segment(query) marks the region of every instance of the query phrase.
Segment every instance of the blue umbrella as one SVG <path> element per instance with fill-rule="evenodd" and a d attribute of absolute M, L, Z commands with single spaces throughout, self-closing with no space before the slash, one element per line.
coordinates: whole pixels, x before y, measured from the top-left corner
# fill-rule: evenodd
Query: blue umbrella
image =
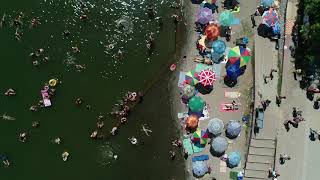
<path fill-rule="evenodd" d="M 195 161 L 197 162 L 193 162 L 192 165 L 193 173 L 198 177 L 204 176 L 208 171 L 209 169 L 207 165 L 204 161 Z"/>
<path fill-rule="evenodd" d="M 232 152 L 228 154 L 228 165 L 231 167 L 236 167 L 240 162 L 241 156 L 240 152 Z"/>
<path fill-rule="evenodd" d="M 219 135 L 222 131 L 224 127 L 224 124 L 222 120 L 217 118 L 214 118 L 210 120 L 208 124 L 208 127 L 207 128 L 210 133 L 214 135 Z"/>
<path fill-rule="evenodd" d="M 214 152 L 219 153 L 223 153 L 227 150 L 228 146 L 228 142 L 227 142 L 226 138 L 222 137 L 219 136 L 219 137 L 214 138 L 211 144 L 211 147 Z"/>
<path fill-rule="evenodd" d="M 210 22 L 213 18 L 212 10 L 208 8 L 203 8 L 201 6 L 197 13 L 197 22 L 201 23 L 202 24 L 206 24 Z"/>
<path fill-rule="evenodd" d="M 222 54 L 224 53 L 226 49 L 226 45 L 224 41 L 220 40 L 217 40 L 213 42 L 212 45 L 212 49 L 214 53 Z"/>
<path fill-rule="evenodd" d="M 241 128 L 242 128 L 240 123 L 235 120 L 230 120 L 227 126 L 227 131 L 226 129 L 227 136 L 232 137 L 230 138 L 234 138 L 236 137 L 240 134 L 241 130 Z"/>
<path fill-rule="evenodd" d="M 271 6 L 274 2 L 274 0 L 261 0 L 261 6 L 267 7 L 271 7 Z"/>
<path fill-rule="evenodd" d="M 229 65 L 226 70 L 227 74 L 228 77 L 232 80 L 237 80 L 237 79 L 241 74 L 241 70 L 239 66 L 240 66 L 240 61 L 235 62 L 237 63 L 231 64 Z"/>

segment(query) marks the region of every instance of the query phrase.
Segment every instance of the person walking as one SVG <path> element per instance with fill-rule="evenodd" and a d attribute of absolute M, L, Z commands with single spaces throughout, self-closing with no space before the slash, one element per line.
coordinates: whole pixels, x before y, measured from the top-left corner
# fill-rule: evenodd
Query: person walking
<path fill-rule="evenodd" d="M 256 27 L 255 16 L 253 13 L 250 17 L 251 17 L 252 27 L 252 28 Z"/>
<path fill-rule="evenodd" d="M 271 69 L 269 76 L 272 81 L 273 79 L 274 75 L 273 77 L 273 72 L 277 72 L 277 70 L 275 69 Z"/>
<path fill-rule="evenodd" d="M 286 160 L 290 160 L 292 158 L 286 154 L 280 154 L 279 162 L 282 166 L 284 164 Z"/>

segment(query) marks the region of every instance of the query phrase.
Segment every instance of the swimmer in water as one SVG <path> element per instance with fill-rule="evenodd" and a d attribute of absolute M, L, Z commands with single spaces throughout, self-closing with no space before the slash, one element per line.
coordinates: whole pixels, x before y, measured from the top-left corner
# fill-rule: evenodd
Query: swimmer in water
<path fill-rule="evenodd" d="M 16 95 L 15 91 L 13 90 L 15 89 L 9 88 L 4 94 L 7 96 L 12 96 Z"/>

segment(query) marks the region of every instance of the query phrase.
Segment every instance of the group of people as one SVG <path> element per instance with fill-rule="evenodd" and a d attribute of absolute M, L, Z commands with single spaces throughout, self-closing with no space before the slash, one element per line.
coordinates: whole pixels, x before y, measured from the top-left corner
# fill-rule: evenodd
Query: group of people
<path fill-rule="evenodd" d="M 293 127 L 297 128 L 299 123 L 303 121 L 305 121 L 305 120 L 302 116 L 302 111 L 297 109 L 296 107 L 293 107 L 292 113 L 292 117 L 294 118 L 290 119 L 289 119 L 284 122 L 284 125 L 287 131 L 291 130 L 290 129 L 290 125 L 289 127 L 290 123 Z"/>

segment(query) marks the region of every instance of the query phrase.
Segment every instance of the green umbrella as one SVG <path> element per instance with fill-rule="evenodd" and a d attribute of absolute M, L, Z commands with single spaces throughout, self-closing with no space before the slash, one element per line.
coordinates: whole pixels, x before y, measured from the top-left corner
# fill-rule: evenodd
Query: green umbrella
<path fill-rule="evenodd" d="M 188 99 L 189 99 L 194 96 L 196 92 L 195 87 L 188 84 L 187 84 L 183 86 L 182 89 L 182 97 Z"/>
<path fill-rule="evenodd" d="M 196 96 L 192 97 L 189 101 L 188 106 L 192 112 L 201 112 L 205 106 L 205 102 L 202 98 L 198 96 Z"/>
<path fill-rule="evenodd" d="M 225 11 L 224 11 L 220 14 L 219 19 L 220 24 L 223 26 L 230 26 L 232 23 L 233 25 L 234 17 L 231 11 L 227 10 Z"/>

